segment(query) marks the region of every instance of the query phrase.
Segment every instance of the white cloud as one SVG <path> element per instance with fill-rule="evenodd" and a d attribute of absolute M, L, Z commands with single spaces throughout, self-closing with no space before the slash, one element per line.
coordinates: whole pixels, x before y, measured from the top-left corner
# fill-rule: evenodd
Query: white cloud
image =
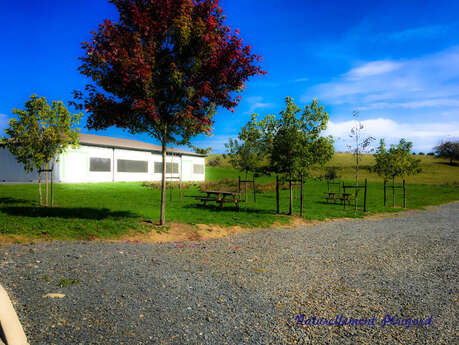
<path fill-rule="evenodd" d="M 386 61 L 382 60 L 380 61 L 375 61 L 367 63 L 361 66 L 355 68 L 344 74 L 344 77 L 351 80 L 358 80 L 363 78 L 386 73 L 399 69 L 403 64 L 391 61 Z"/>
<path fill-rule="evenodd" d="M 373 146 L 377 146 L 380 138 L 384 138 L 388 144 L 397 144 L 402 137 L 412 142 L 414 150 L 428 152 L 443 139 L 450 137 L 455 138 L 459 137 L 459 120 L 454 122 L 442 123 L 433 122 L 429 123 L 407 123 L 399 122 L 386 118 L 375 118 L 362 121 L 363 127 L 363 137 L 373 136 L 376 139 Z M 355 125 L 355 121 L 345 121 L 339 122 L 329 121 L 329 125 L 324 134 L 331 135 L 335 138 L 336 142 L 335 148 L 339 151 L 345 150 L 346 144 L 351 144 L 351 138 L 349 137 L 350 129 Z"/>
<path fill-rule="evenodd" d="M 260 109 L 268 108 L 273 106 L 275 104 L 267 102 L 263 102 L 263 97 L 259 96 L 254 96 L 252 97 L 248 97 L 246 100 L 246 101 L 249 105 L 249 109 L 247 113 L 253 113 L 255 110 Z"/>
<path fill-rule="evenodd" d="M 454 47 L 445 51 L 414 59 L 401 61 L 381 60 L 366 63 L 352 69 L 334 80 L 314 86 L 303 94 L 301 100 L 305 101 L 315 97 L 326 103 L 338 105 L 348 105 L 366 110 L 371 109 L 417 108 L 434 107 L 439 108 L 458 107 L 459 99 L 459 47 Z"/>

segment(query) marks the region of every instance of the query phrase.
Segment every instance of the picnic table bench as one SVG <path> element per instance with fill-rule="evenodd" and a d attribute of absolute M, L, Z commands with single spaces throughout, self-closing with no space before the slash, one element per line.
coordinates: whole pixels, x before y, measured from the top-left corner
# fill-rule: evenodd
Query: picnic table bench
<path fill-rule="evenodd" d="M 324 192 L 324 194 L 327 194 L 327 197 L 325 198 L 328 204 L 329 200 L 333 200 L 336 205 L 337 195 L 341 193 L 335 192 Z"/>
<path fill-rule="evenodd" d="M 327 195 L 325 198 L 328 204 L 329 200 L 333 200 L 336 205 L 336 201 L 339 200 L 342 202 L 343 202 L 344 208 L 346 205 L 346 201 L 350 206 L 350 202 L 354 199 L 352 197 L 353 193 L 329 192 L 325 192 L 323 193 Z"/>
<path fill-rule="evenodd" d="M 212 201 L 210 202 L 215 202 L 219 205 L 220 209 L 222 207 L 224 203 L 234 203 L 238 209 L 239 207 L 239 203 L 242 202 L 239 197 L 239 193 L 235 192 L 219 191 L 203 191 L 203 193 L 206 193 L 206 196 L 197 196 L 196 199 L 202 201 L 204 206 L 205 206 L 207 202 Z"/>

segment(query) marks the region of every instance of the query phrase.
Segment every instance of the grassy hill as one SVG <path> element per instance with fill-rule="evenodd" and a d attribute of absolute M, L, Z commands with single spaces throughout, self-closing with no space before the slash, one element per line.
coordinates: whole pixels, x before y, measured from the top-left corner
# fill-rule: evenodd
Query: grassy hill
<path fill-rule="evenodd" d="M 421 160 L 422 173 L 415 176 L 411 176 L 406 178 L 407 183 L 418 184 L 445 185 L 443 184 L 454 185 L 459 185 L 459 166 L 450 166 L 448 160 L 425 155 L 416 155 L 415 157 Z M 210 181 L 217 181 L 225 177 L 231 179 L 237 179 L 239 175 L 243 176 L 243 174 L 232 168 L 227 159 L 220 155 L 212 155 L 207 157 L 207 161 L 215 160 L 216 157 L 220 157 L 220 164 L 217 168 L 207 165 L 206 172 L 206 179 Z M 355 168 L 352 154 L 348 153 L 336 153 L 333 158 L 325 167 L 338 167 L 339 180 L 353 180 Z M 370 169 L 375 163 L 373 155 L 364 155 L 361 164 L 360 175 L 362 179 L 366 178 L 370 181 L 380 182 L 383 179 L 375 173 L 371 173 Z M 326 169 L 316 168 L 313 171 L 314 175 L 319 176 L 324 174 Z M 274 177 L 264 176 L 257 180 L 261 183 L 272 181 Z"/>

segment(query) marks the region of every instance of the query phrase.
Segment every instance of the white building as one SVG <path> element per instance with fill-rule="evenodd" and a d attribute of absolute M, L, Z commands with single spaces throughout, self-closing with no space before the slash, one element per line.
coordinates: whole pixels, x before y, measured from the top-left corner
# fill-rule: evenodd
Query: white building
<path fill-rule="evenodd" d="M 80 147 L 76 149 L 69 148 L 60 155 L 54 169 L 54 181 L 71 183 L 88 182 L 148 181 L 160 181 L 162 174 L 162 164 L 161 147 L 139 141 L 84 134 L 80 134 Z M 205 155 L 174 149 L 167 149 L 166 176 L 168 180 L 205 181 Z M 0 182 L 33 182 L 38 180 L 38 172 L 27 173 L 23 167 L 5 147 L 0 147 Z"/>

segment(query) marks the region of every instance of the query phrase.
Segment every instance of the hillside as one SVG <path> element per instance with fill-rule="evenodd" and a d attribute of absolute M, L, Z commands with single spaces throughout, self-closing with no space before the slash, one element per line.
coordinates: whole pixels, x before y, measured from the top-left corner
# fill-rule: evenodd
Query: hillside
<path fill-rule="evenodd" d="M 406 179 L 407 183 L 424 184 L 440 184 L 459 185 L 459 166 L 450 166 L 447 159 L 441 159 L 433 156 L 421 155 L 414 156 L 421 160 L 422 173 L 415 176 L 411 176 Z M 236 178 L 240 175 L 243 176 L 243 174 L 232 168 L 227 159 L 224 159 L 222 155 L 211 155 L 207 158 L 206 179 L 212 181 L 219 180 L 225 177 L 231 179 Z M 325 167 L 338 167 L 338 174 L 340 179 L 345 180 L 350 180 L 354 179 L 354 163 L 352 154 L 348 153 L 336 153 L 333 158 Z M 369 171 L 375 163 L 373 155 L 363 155 L 361 166 L 360 175 L 362 179 L 366 177 L 370 181 L 382 181 L 381 177 L 376 174 Z M 218 157 L 220 157 L 220 164 L 216 167 L 211 167 L 208 163 Z M 325 174 L 325 169 L 315 168 L 314 175 L 319 176 Z M 274 177 L 263 176 L 258 181 L 262 183 L 274 179 Z"/>

